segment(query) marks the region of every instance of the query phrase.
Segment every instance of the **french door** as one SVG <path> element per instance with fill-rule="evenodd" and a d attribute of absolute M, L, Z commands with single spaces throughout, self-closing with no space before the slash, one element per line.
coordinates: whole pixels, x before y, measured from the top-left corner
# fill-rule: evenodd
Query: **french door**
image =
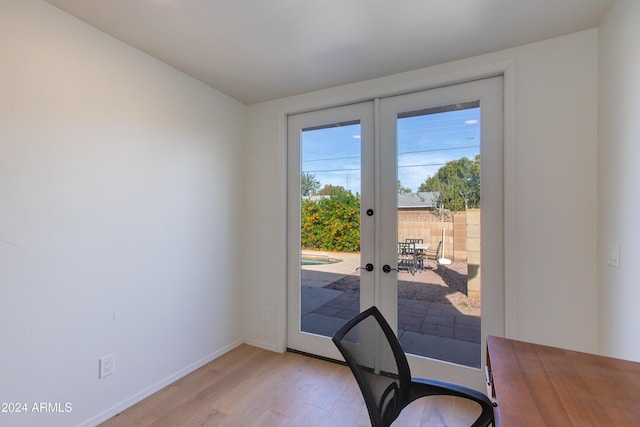
<path fill-rule="evenodd" d="M 329 339 L 343 323 L 345 319 L 374 304 L 375 273 L 358 267 L 375 262 L 375 216 L 366 214 L 367 209 L 372 209 L 375 202 L 374 135 L 374 102 L 365 102 L 346 106 L 290 116 L 288 123 L 288 189 L 287 346 L 291 348 L 335 359 L 342 358 Z M 339 289 L 348 281 L 349 293 Z"/>
<path fill-rule="evenodd" d="M 289 348 L 337 359 L 341 358 L 329 338 L 348 318 L 375 304 L 395 330 L 409 358 L 414 375 L 436 377 L 482 389 L 485 340 L 487 334 L 504 335 L 503 250 L 503 202 L 502 77 L 498 77 L 290 116 L 288 122 L 288 195 L 287 340 Z"/>

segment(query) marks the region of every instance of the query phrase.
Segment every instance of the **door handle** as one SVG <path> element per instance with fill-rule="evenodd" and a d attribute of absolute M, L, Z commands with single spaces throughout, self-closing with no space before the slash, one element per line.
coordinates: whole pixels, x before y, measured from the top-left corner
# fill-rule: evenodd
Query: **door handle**
<path fill-rule="evenodd" d="M 374 265 L 371 263 L 367 263 L 365 267 L 360 267 L 356 268 L 356 272 L 357 271 L 361 269 L 365 269 L 365 270 L 370 272 L 374 270 Z"/>
<path fill-rule="evenodd" d="M 390 266 L 385 264 L 382 269 L 384 273 L 388 273 L 392 271 L 393 270 L 397 272 L 399 272 L 399 270 L 395 268 L 391 268 Z"/>

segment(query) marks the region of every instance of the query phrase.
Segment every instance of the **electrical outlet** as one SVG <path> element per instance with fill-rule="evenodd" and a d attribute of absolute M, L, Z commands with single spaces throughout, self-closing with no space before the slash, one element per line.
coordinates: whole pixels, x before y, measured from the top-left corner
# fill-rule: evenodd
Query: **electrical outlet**
<path fill-rule="evenodd" d="M 103 357 L 99 359 L 99 378 L 103 378 L 107 376 L 112 375 L 115 371 L 115 356 L 112 354 Z"/>
<path fill-rule="evenodd" d="M 269 308 L 265 307 L 262 307 L 261 314 L 261 320 L 264 322 L 266 322 L 270 320 L 270 317 Z"/>

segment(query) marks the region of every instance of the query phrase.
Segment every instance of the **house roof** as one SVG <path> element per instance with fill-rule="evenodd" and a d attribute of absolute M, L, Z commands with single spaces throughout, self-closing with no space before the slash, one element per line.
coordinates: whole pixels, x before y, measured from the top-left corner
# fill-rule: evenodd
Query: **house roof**
<path fill-rule="evenodd" d="M 398 208 L 426 208 L 428 209 L 435 208 L 438 196 L 438 192 L 420 192 L 416 193 L 398 193 L 397 204 Z"/>

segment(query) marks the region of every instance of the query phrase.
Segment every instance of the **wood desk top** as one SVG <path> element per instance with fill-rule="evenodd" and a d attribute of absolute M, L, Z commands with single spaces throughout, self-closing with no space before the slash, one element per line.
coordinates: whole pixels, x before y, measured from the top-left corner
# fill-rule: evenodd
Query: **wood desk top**
<path fill-rule="evenodd" d="M 541 426 L 640 426 L 640 363 L 490 336 L 487 339 L 487 364 L 492 380 L 493 393 L 498 404 L 497 408 L 502 425 L 506 427 Z"/>

